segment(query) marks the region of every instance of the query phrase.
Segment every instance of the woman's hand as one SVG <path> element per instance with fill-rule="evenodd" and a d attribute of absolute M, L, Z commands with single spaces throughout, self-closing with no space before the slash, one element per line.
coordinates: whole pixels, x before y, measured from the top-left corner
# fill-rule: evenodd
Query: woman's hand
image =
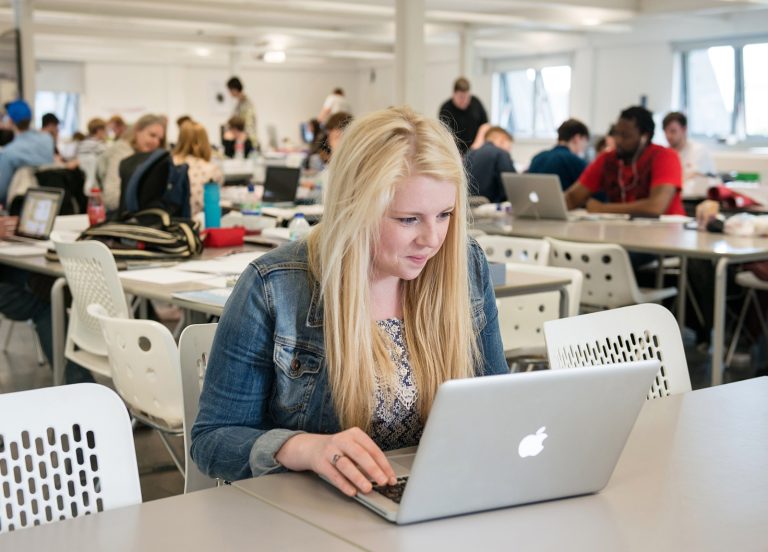
<path fill-rule="evenodd" d="M 276 454 L 276 460 L 285 467 L 294 471 L 311 470 L 324 477 L 348 496 L 353 496 L 358 492 L 367 493 L 372 490 L 371 480 L 379 485 L 396 484 L 396 476 L 385 455 L 368 435 L 360 429 L 356 427 L 331 435 L 307 434 L 299 434 L 287 440 Z"/>

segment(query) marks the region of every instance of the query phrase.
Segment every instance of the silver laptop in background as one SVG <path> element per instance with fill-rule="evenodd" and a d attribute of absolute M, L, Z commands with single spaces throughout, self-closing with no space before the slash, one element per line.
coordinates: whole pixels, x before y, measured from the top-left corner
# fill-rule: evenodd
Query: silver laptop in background
<path fill-rule="evenodd" d="M 20 242 L 48 247 L 49 237 L 63 200 L 64 194 L 63 190 L 54 188 L 37 187 L 28 189 L 25 196 L 17 227 L 14 235 L 5 237 L 6 241 Z"/>
<path fill-rule="evenodd" d="M 569 216 L 559 178 L 557 175 L 547 174 L 528 174 L 502 173 L 502 180 L 507 198 L 511 205 L 514 216 L 520 218 L 550 219 L 559 220 L 568 220 Z"/>
<path fill-rule="evenodd" d="M 418 448 L 390 451 L 387 455 L 398 478 L 398 485 L 357 495 L 356 499 L 390 521 L 403 524 L 473 512 L 597 492 L 607 484 L 660 366 L 656 360 L 612 365 L 494 376 L 448 381 L 440 387 Z"/>

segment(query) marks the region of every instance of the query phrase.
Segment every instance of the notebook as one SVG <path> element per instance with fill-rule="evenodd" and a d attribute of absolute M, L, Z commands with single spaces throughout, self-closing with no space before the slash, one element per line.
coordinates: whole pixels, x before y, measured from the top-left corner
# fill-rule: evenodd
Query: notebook
<path fill-rule="evenodd" d="M 630 363 L 483 377 L 448 381 L 439 388 L 418 449 L 404 449 L 386 453 L 399 480 L 398 485 L 376 488 L 365 495 L 358 493 L 357 500 L 388 520 L 401 524 L 497 508 L 593 493 L 606 486 L 659 368 L 659 361 L 653 360 Z"/>

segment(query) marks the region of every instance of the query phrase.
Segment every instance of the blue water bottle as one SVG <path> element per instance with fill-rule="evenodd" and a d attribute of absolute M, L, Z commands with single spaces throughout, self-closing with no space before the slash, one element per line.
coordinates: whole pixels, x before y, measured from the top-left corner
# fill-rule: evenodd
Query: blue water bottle
<path fill-rule="evenodd" d="M 211 181 L 204 185 L 204 206 L 205 228 L 219 228 L 221 224 L 220 190 L 218 183 Z"/>

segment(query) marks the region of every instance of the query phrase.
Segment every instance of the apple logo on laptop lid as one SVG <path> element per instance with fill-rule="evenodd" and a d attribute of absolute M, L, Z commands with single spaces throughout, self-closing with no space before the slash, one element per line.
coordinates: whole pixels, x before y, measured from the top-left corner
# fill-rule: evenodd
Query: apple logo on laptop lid
<path fill-rule="evenodd" d="M 527 435 L 520 441 L 518 449 L 519 456 L 522 458 L 537 456 L 544 448 L 543 442 L 548 436 L 545 432 L 547 427 L 543 426 L 537 430 L 535 434 L 531 434 Z"/>
<path fill-rule="evenodd" d="M 531 203 L 536 204 L 540 202 L 539 196 L 538 195 L 536 191 L 531 191 L 528 196 Z"/>

